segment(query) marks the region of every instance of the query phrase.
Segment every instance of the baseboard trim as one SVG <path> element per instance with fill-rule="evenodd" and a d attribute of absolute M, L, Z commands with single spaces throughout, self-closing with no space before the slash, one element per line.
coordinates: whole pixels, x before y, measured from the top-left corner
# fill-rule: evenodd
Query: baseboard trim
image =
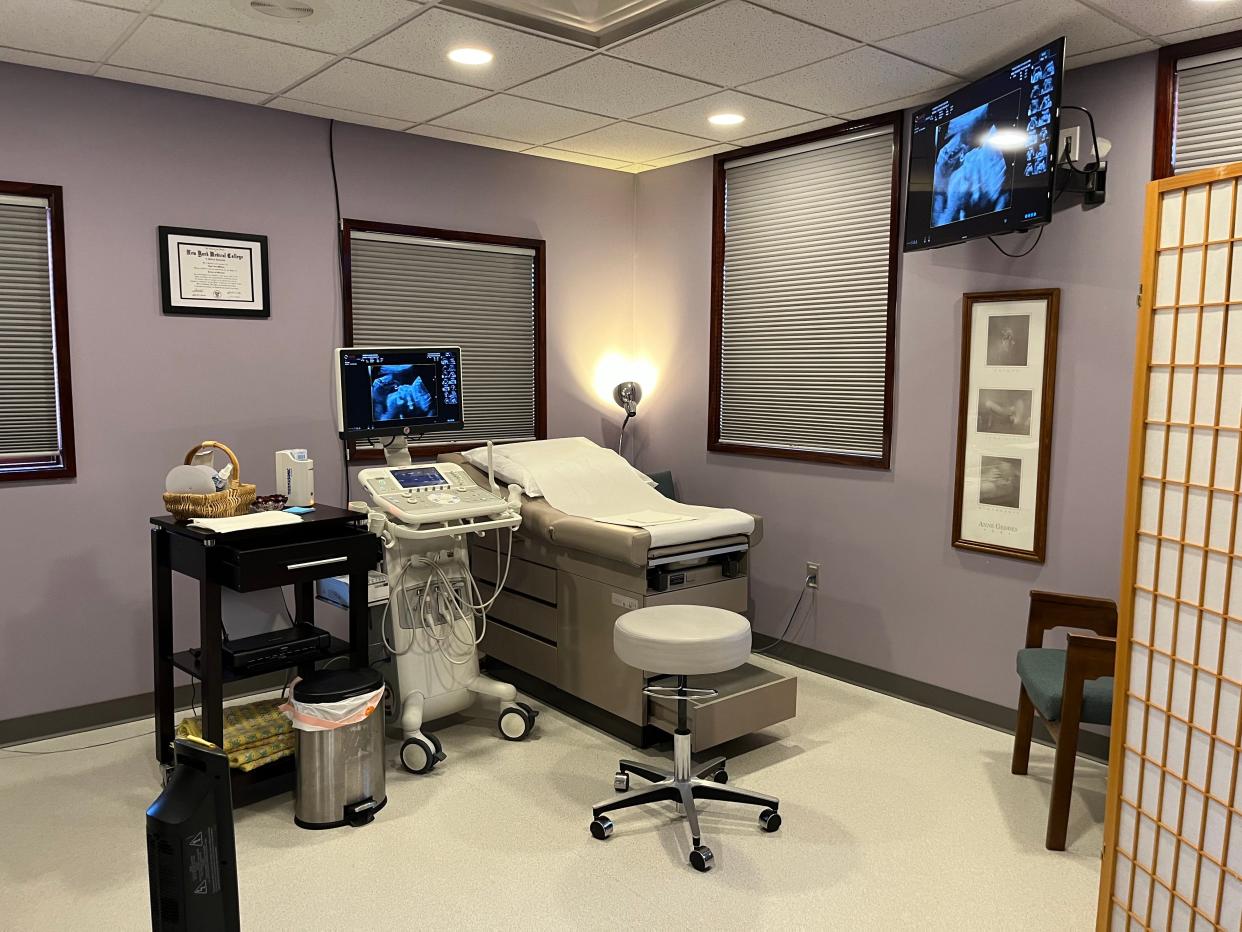
<path fill-rule="evenodd" d="M 4 720 L 0 720 L 0 747 L 18 744 L 76 733 L 152 717 L 154 713 L 154 693 L 148 692 L 134 695 Z M 226 699 L 259 693 L 281 688 L 285 681 L 285 673 L 274 673 L 224 685 L 224 695 Z M 174 688 L 174 704 L 179 711 L 191 708 L 192 701 L 197 702 L 197 689 L 192 694 L 192 686 L 187 684 Z"/>
<path fill-rule="evenodd" d="M 756 632 L 753 637 L 756 648 L 766 651 L 766 655 L 827 676 L 919 705 L 1012 735 L 1017 715 L 1016 710 L 1002 705 L 796 644 L 783 643 L 775 647 L 776 639 Z M 1079 755 L 1103 763 L 1108 763 L 1109 736 L 1082 730 L 1079 741 Z M 1034 740 L 1042 744 L 1053 747 L 1052 739 L 1036 716 Z"/>

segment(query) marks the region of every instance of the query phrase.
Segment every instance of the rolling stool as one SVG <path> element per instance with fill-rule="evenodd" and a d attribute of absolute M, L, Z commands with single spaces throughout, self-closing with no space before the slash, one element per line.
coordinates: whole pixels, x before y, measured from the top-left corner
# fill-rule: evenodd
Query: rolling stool
<path fill-rule="evenodd" d="M 688 700 L 717 696 L 716 690 L 687 688 L 687 675 L 721 673 L 745 664 L 751 652 L 751 628 L 744 616 L 722 609 L 695 605 L 670 605 L 645 608 L 625 613 L 614 626 L 614 651 L 625 664 L 646 671 L 675 671 L 676 687 L 653 686 L 649 680 L 643 692 L 650 696 L 676 699 L 678 726 L 674 734 L 674 771 L 670 774 L 633 761 L 621 760 L 614 781 L 614 789 L 625 796 L 595 804 L 590 830 L 595 839 L 606 840 L 615 827 L 607 812 L 663 801 L 676 802 L 689 823 L 693 842 L 689 862 L 697 871 L 709 871 L 715 859 L 710 849 L 702 844 L 695 799 L 719 800 L 762 807 L 758 822 L 765 832 L 777 832 L 781 823 L 778 799 L 723 786 L 728 781 L 724 757 L 692 770 L 691 733 L 687 727 Z M 630 775 L 652 782 L 653 786 L 630 792 Z"/>

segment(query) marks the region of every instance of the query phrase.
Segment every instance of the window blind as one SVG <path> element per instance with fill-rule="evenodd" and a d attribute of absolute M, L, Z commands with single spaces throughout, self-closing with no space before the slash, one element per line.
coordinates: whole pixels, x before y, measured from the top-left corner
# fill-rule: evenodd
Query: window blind
<path fill-rule="evenodd" d="M 526 440 L 536 439 L 536 252 L 529 248 L 356 231 L 350 233 L 350 268 L 352 297 L 352 345 L 357 346 L 460 346 L 464 429 L 452 431 L 438 431 L 418 441 L 411 439 L 410 447 L 466 442 Z"/>
<path fill-rule="evenodd" d="M 889 305 L 894 134 L 889 126 L 725 163 L 725 221 L 721 318 L 718 428 L 720 442 L 777 450 L 806 451 L 881 461 L 885 456 L 889 419 L 887 395 L 890 312 Z"/>
<path fill-rule="evenodd" d="M 1176 102 L 1173 141 L 1173 164 L 1175 174 L 1242 160 L 1242 48 L 1180 60 L 1177 65 Z"/>
<path fill-rule="evenodd" d="M 58 458 L 61 451 L 58 407 L 49 238 L 49 204 L 45 199 L 0 194 L 0 413 L 0 469 L 18 463 L 29 463 Z"/>

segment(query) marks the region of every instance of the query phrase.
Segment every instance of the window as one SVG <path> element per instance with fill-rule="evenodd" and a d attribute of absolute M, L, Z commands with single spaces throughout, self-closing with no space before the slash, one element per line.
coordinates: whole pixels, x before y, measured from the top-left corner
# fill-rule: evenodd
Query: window
<path fill-rule="evenodd" d="M 424 442 L 411 438 L 410 447 L 428 454 L 476 446 L 485 440 L 508 441 L 546 438 L 544 350 L 544 241 L 344 220 L 342 233 L 345 310 L 345 346 L 460 346 L 465 428 L 432 434 Z"/>
<path fill-rule="evenodd" d="M 708 449 L 715 451 L 802 459 L 888 469 L 891 446 L 899 191 L 900 113 L 717 156 L 713 261 L 711 389 Z"/>
<path fill-rule="evenodd" d="M 1153 177 L 1158 179 L 1199 169 L 1242 160 L 1242 31 L 1161 48 L 1159 59 Z"/>
<path fill-rule="evenodd" d="M 0 481 L 72 477 L 76 475 L 69 363 L 62 196 L 61 187 L 0 181 Z"/>

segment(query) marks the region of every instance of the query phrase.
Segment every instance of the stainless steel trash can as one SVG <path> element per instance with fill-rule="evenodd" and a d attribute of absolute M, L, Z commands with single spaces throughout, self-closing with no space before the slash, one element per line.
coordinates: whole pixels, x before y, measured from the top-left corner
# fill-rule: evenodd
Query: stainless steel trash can
<path fill-rule="evenodd" d="M 296 780 L 295 803 L 295 824 L 306 829 L 324 829 L 347 825 L 356 826 L 367 824 L 386 803 L 384 748 L 384 706 L 379 702 L 371 713 L 362 721 L 328 730 L 311 731 L 295 727 Z M 376 691 L 384 685 L 380 672 L 370 668 L 317 671 L 296 684 L 292 696 L 297 703 L 311 706 L 342 701 Z"/>

